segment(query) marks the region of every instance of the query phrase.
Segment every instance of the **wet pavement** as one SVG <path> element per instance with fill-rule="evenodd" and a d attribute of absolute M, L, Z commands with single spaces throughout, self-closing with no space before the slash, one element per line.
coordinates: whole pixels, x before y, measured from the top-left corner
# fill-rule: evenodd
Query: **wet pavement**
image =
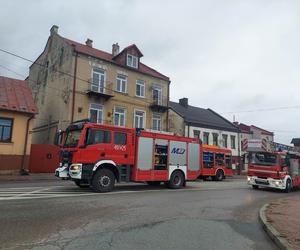
<path fill-rule="evenodd" d="M 245 179 L 227 179 L 223 182 L 190 182 L 184 190 L 170 190 L 162 186 L 155 188 L 139 184 L 122 185 L 117 187 L 114 192 L 103 194 L 92 193 L 88 190 L 79 189 L 72 182 L 66 182 L 62 185 L 57 185 L 58 181 L 44 186 L 39 182 L 26 188 L 22 191 L 22 186 L 18 185 L 18 192 L 2 195 L 2 201 L 0 198 L 0 236 L 1 248 L 6 249 L 265 249 L 278 249 L 263 230 L 257 219 L 259 209 L 266 203 L 271 202 L 281 197 L 300 195 L 298 191 L 288 194 L 274 191 L 254 190 L 247 186 Z M 0 197 L 2 192 L 10 192 L 13 187 L 5 185 L 0 186 Z"/>

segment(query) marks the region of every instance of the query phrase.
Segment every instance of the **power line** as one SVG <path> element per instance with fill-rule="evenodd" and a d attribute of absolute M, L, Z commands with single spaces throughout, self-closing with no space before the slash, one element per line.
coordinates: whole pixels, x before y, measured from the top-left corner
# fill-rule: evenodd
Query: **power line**
<path fill-rule="evenodd" d="M 226 114 L 243 113 L 259 112 L 272 111 L 282 110 L 291 109 L 296 109 L 300 108 L 300 105 L 295 105 L 297 106 L 286 106 L 278 107 L 266 108 L 258 109 L 246 110 L 234 111 L 222 112 L 219 114 Z"/>
<path fill-rule="evenodd" d="M 24 57 L 6 50 L 0 48 L 1 53 L 2 52 L 18 58 L 39 66 L 44 68 L 48 69 L 48 66 L 37 62 Z M 53 68 L 53 72 L 54 71 L 58 73 L 66 75 L 74 79 L 75 79 L 88 83 L 90 86 L 91 82 L 89 81 L 69 73 Z M 132 99 L 136 100 L 138 99 L 134 96 L 130 96 L 126 93 L 124 93 L 117 91 L 113 89 L 108 88 L 104 86 L 102 88 L 106 90 L 111 91 L 118 94 L 124 95 L 128 98 L 132 98 Z M 150 102 L 144 99 L 140 98 L 139 101 L 147 104 L 151 104 L 154 102 Z M 105 81 L 105 83 L 109 83 L 114 84 L 114 82 L 109 81 Z M 84 95 L 87 93 L 79 93 Z"/>

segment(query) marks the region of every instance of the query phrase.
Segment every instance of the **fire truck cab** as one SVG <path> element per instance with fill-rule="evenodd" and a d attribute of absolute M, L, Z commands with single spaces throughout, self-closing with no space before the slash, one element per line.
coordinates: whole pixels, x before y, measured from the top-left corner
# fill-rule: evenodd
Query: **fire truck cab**
<path fill-rule="evenodd" d="M 60 166 L 56 171 L 56 176 L 62 178 L 68 178 L 72 180 L 79 186 L 89 186 L 97 192 L 107 192 L 112 190 L 116 182 L 127 182 L 131 181 L 140 182 L 146 182 L 150 185 L 158 185 L 163 181 L 171 188 L 180 188 L 184 186 L 186 181 L 196 180 L 200 173 L 200 143 L 199 139 L 174 136 L 169 134 L 148 132 L 140 129 L 134 129 L 91 123 L 86 122 L 71 125 L 67 128 L 65 138 L 61 152 L 61 161 Z"/>
<path fill-rule="evenodd" d="M 267 140 L 248 140 L 248 159 L 249 163 L 247 180 L 249 185 L 252 185 L 253 189 L 258 189 L 260 187 L 265 187 L 278 189 L 283 190 L 286 192 L 290 192 L 294 188 L 299 188 L 300 184 L 300 153 L 296 151 L 291 151 L 292 147 L 288 148 L 291 150 L 284 150 L 276 151 L 276 143 L 270 142 L 265 141 Z"/>
<path fill-rule="evenodd" d="M 212 179 L 217 181 L 221 181 L 227 177 L 225 176 L 231 176 L 233 175 L 232 166 L 232 155 L 231 150 L 225 148 L 221 148 L 217 146 L 206 145 L 202 145 L 203 155 L 201 177 L 202 179 L 206 179 L 208 177 L 212 177 Z"/>

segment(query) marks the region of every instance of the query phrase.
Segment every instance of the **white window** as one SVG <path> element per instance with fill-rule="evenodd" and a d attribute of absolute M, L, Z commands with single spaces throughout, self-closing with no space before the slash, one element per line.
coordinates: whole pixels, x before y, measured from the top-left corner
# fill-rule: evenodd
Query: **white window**
<path fill-rule="evenodd" d="M 94 68 L 92 73 L 92 77 L 91 90 L 96 92 L 103 93 L 104 93 L 105 85 L 105 71 L 101 69 L 98 68 Z"/>
<path fill-rule="evenodd" d="M 196 138 L 200 139 L 200 130 L 193 130 L 193 134 L 194 138 Z"/>
<path fill-rule="evenodd" d="M 103 106 L 100 104 L 91 103 L 90 106 L 90 121 L 96 123 L 102 123 L 103 121 Z"/>
<path fill-rule="evenodd" d="M 152 123 L 152 129 L 155 130 L 160 131 L 161 129 L 161 115 L 154 113 L 153 112 Z"/>
<path fill-rule="evenodd" d="M 138 68 L 138 57 L 128 54 L 127 55 L 127 66 L 135 68 Z"/>
<path fill-rule="evenodd" d="M 135 110 L 134 117 L 134 127 L 139 128 L 145 128 L 145 124 L 146 114 L 144 111 L 139 110 Z"/>
<path fill-rule="evenodd" d="M 119 92 L 126 93 L 127 91 L 127 76 L 123 75 L 120 75 L 120 73 L 117 77 L 116 86 L 116 90 Z"/>
<path fill-rule="evenodd" d="M 125 116 L 125 108 L 117 107 L 115 107 L 114 116 L 114 124 L 117 126 L 125 126 L 125 121 L 126 123 Z"/>
<path fill-rule="evenodd" d="M 162 87 L 160 86 L 153 86 L 153 100 L 156 104 L 161 105 L 162 103 Z"/>
<path fill-rule="evenodd" d="M 140 80 L 137 80 L 136 83 L 136 96 L 143 97 L 145 97 L 145 85 L 144 81 Z"/>

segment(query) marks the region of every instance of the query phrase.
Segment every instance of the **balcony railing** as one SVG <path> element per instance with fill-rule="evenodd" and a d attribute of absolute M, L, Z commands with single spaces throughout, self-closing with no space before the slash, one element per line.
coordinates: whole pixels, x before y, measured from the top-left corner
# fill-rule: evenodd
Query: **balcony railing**
<path fill-rule="evenodd" d="M 88 90 L 87 91 L 88 96 L 101 97 L 107 100 L 108 99 L 114 96 L 113 93 L 113 85 L 112 83 L 100 84 L 94 84 L 92 80 L 92 79 L 88 82 L 90 82 L 90 85 Z"/>
<path fill-rule="evenodd" d="M 162 97 L 154 96 L 152 95 L 150 107 L 153 111 L 159 112 L 163 112 L 167 111 L 168 107 L 168 98 L 166 97 Z"/>

